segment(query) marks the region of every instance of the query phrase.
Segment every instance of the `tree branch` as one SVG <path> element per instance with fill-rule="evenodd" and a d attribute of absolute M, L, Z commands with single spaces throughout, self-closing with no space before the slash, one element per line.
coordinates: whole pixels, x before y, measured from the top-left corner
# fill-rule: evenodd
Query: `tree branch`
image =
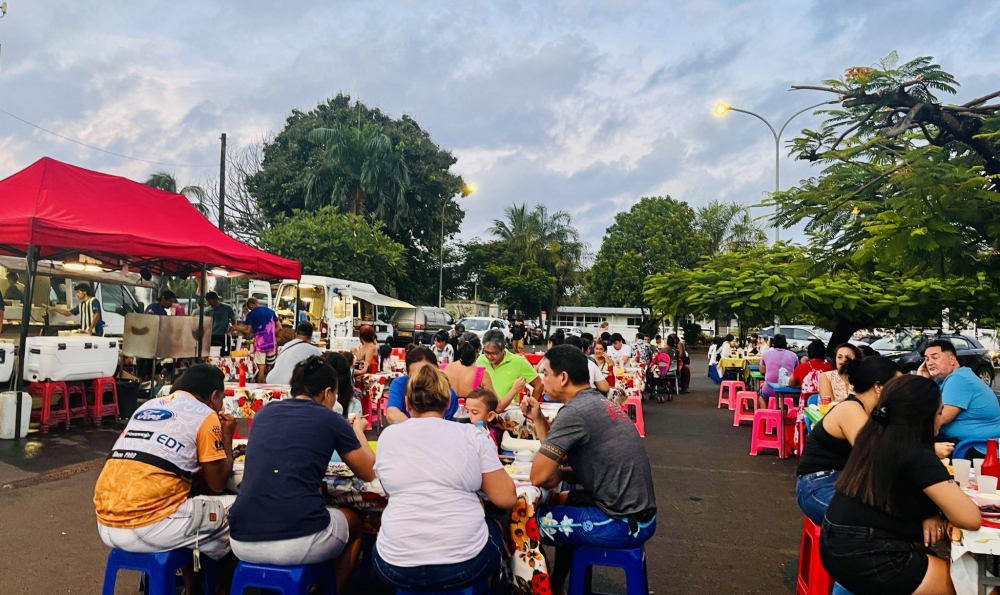
<path fill-rule="evenodd" d="M 888 138 L 894 138 L 909 129 L 912 125 L 914 120 L 920 111 L 924 108 L 925 104 L 921 103 L 917 103 L 911 107 L 909 111 L 903 119 L 897 124 L 891 128 L 887 129 L 884 134 Z"/>
<path fill-rule="evenodd" d="M 961 107 L 969 108 L 985 102 L 991 99 L 996 97 L 1000 97 L 1000 90 L 994 92 L 984 96 L 975 99 L 962 105 Z"/>
<path fill-rule="evenodd" d="M 831 146 L 829 150 L 835 150 L 838 145 L 845 139 L 847 135 L 853 132 L 859 128 L 873 116 L 880 108 L 880 106 L 875 106 L 859 121 L 854 125 L 847 129 Z"/>
<path fill-rule="evenodd" d="M 834 93 L 840 95 L 841 91 L 831 87 L 823 86 L 801 85 L 792 85 L 791 88 L 793 90 L 816 90 Z"/>

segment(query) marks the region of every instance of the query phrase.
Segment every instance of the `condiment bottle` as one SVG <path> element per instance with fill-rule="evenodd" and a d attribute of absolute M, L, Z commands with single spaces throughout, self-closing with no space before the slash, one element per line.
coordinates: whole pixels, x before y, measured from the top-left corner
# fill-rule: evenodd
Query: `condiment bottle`
<path fill-rule="evenodd" d="M 981 475 L 986 475 L 1000 478 L 1000 459 L 998 459 L 997 449 L 998 443 L 996 439 L 987 439 L 987 453 L 985 458 L 981 467 Z"/>
<path fill-rule="evenodd" d="M 245 387 L 247 383 L 247 369 L 245 361 L 240 361 L 238 365 L 238 381 L 240 387 Z"/>

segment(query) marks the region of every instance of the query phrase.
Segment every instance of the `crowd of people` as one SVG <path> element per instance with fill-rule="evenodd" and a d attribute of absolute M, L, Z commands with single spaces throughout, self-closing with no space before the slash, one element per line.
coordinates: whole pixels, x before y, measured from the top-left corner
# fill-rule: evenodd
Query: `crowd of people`
<path fill-rule="evenodd" d="M 100 537 L 107 545 L 136 553 L 188 547 L 221 562 L 219 592 L 225 592 L 237 560 L 284 565 L 331 561 L 342 589 L 360 552 L 361 519 L 355 510 L 327 507 L 320 488 L 330 460 L 341 460 L 362 480 L 379 479 L 388 497 L 373 555 L 373 570 L 387 585 L 414 590 L 446 590 L 464 587 L 496 575 L 505 554 L 502 526 L 488 512 L 496 510 L 502 519 L 516 502 L 515 484 L 499 460 L 500 429 L 493 423 L 512 401 L 531 422 L 541 446 L 530 471 L 532 484 L 547 489 L 574 485 L 570 492 L 552 498 L 537 514 L 561 519 L 567 530 L 542 532 L 542 541 L 557 548 L 551 587 L 561 591 L 575 546 L 636 548 L 652 536 L 657 523 L 651 468 L 641 439 L 627 414 L 599 390 L 604 387 L 584 343 L 575 337 L 546 351 L 540 374 L 524 358 L 507 351 L 502 332 L 487 332 L 482 340 L 468 332 L 451 346 L 454 359 L 442 366 L 435 350 L 418 345 L 406 353 L 406 375 L 391 382 L 387 414 L 392 424 L 381 433 L 375 454 L 365 435 L 369 423 L 355 405 L 353 354 L 318 353 L 306 348 L 311 330 L 303 322 L 297 330 L 297 342 L 285 346 L 273 371 L 284 375 L 289 353 L 291 398 L 271 403 L 256 414 L 238 494 L 226 494 L 233 467 L 235 420 L 222 411 L 223 373 L 207 363 L 192 366 L 174 383 L 171 395 L 144 402 L 121 434 L 96 484 L 94 498 Z M 541 396 L 564 405 L 551 423 L 544 417 L 539 401 Z M 471 423 L 452 422 L 461 395 Z M 185 572 L 189 588 L 195 587 L 190 571 Z M 492 431 L 480 432 L 479 420 Z M 520 395 L 529 386 L 532 396 Z"/>

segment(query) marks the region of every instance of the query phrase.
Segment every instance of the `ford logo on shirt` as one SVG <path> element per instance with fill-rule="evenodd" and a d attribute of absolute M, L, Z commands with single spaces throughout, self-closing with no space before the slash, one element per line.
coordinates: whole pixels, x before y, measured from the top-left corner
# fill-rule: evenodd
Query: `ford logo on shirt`
<path fill-rule="evenodd" d="M 133 419 L 137 421 L 162 421 L 173 417 L 173 413 L 171 411 L 159 409 L 145 409 L 135 414 Z"/>

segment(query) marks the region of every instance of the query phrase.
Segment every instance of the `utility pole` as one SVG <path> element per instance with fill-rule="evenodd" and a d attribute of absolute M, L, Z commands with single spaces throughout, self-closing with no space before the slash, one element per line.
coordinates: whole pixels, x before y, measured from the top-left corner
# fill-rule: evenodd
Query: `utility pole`
<path fill-rule="evenodd" d="M 219 230 L 225 232 L 225 188 L 226 166 L 226 133 L 222 133 L 221 138 L 220 176 L 219 187 L 218 223 Z"/>

